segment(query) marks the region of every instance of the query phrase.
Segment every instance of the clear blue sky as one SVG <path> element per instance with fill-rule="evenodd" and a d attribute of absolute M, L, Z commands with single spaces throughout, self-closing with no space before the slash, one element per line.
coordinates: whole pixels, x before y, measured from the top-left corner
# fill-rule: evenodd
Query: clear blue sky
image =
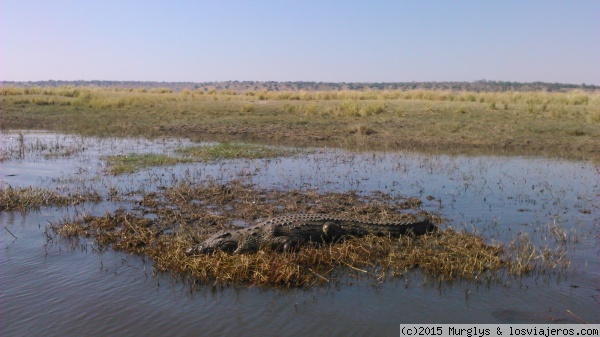
<path fill-rule="evenodd" d="M 239 80 L 274 81 L 388 82 L 419 81 L 472 81 L 481 79 L 526 82 L 537 81 L 600 85 L 600 0 L 428 1 L 368 1 L 311 1 L 219 1 L 168 1 L 0 0 L 0 81 L 70 80 L 209 81 Z"/>

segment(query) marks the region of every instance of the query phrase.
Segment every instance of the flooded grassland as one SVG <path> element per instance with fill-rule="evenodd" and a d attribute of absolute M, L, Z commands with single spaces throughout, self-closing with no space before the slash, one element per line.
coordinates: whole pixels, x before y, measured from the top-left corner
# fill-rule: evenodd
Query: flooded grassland
<path fill-rule="evenodd" d="M 405 150 L 439 154 L 529 155 L 575 159 L 600 159 L 598 140 L 600 136 L 600 93 L 593 91 L 541 92 L 482 92 L 427 90 L 314 91 L 230 90 L 185 90 L 178 92 L 169 90 L 89 87 L 40 87 L 34 88 L 0 87 L 0 129 L 40 129 L 94 136 L 143 137 L 183 137 L 197 141 L 238 141 L 273 145 L 331 147 L 355 150 Z"/>
<path fill-rule="evenodd" d="M 197 143 L 183 139 L 96 138 L 46 132 L 16 131 L 1 134 L 0 213 L 1 233 L 0 278 L 3 335 L 59 335 L 154 334 L 275 334 L 298 335 L 317 329 L 325 333 L 364 335 L 397 335 L 399 323 L 499 323 L 597 322 L 600 305 L 599 222 L 600 173 L 597 164 L 589 161 L 520 157 L 427 155 L 408 152 L 354 152 L 325 148 L 299 149 L 245 144 Z M 262 251 L 256 254 L 187 256 L 184 249 L 221 229 L 249 226 L 274 216 L 300 213 L 326 213 L 376 221 L 396 220 L 418 215 L 427 217 L 438 226 L 439 232 L 417 237 L 367 237 L 330 245 L 311 246 L 284 253 Z"/>

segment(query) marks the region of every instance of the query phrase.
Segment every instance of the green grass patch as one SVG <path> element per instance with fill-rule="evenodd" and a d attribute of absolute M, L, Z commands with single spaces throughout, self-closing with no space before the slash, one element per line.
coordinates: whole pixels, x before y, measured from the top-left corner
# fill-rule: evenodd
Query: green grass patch
<path fill-rule="evenodd" d="M 181 163 L 190 162 L 190 160 L 186 158 L 179 158 L 161 154 L 154 154 L 151 153 L 147 154 L 135 154 L 112 156 L 108 156 L 101 158 L 107 161 L 107 167 L 109 172 L 113 174 L 133 173 L 141 169 L 149 167 L 171 165 Z"/>
<path fill-rule="evenodd" d="M 233 143 L 222 143 L 217 145 L 205 146 L 191 146 L 177 150 L 178 153 L 201 160 L 235 159 L 245 158 L 250 159 L 254 159 L 269 158 L 292 155 L 298 153 L 298 150 L 279 148 L 253 144 Z"/>
<path fill-rule="evenodd" d="M 235 143 L 221 143 L 221 144 L 205 146 L 192 146 L 181 148 L 175 151 L 182 157 L 177 157 L 161 154 L 134 154 L 110 156 L 101 157 L 107 161 L 107 171 L 115 175 L 127 173 L 133 173 L 148 167 L 175 165 L 179 163 L 188 163 L 196 161 L 206 161 L 226 159 L 242 159 L 240 158 L 253 159 L 270 158 L 297 154 L 299 150 L 271 147 L 262 145 Z"/>

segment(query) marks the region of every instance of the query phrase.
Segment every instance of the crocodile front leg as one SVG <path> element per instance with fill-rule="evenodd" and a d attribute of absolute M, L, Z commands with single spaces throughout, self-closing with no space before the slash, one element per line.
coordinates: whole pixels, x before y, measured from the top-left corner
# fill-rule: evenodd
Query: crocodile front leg
<path fill-rule="evenodd" d="M 292 238 L 288 236 L 280 236 L 273 238 L 270 243 L 270 246 L 271 250 L 288 252 L 293 250 L 300 245 L 300 243 Z"/>
<path fill-rule="evenodd" d="M 262 247 L 275 251 L 290 251 L 303 243 L 292 237 L 287 235 L 281 235 L 275 236 L 274 233 L 254 233 L 251 235 L 245 236 L 241 241 L 234 253 L 236 254 L 251 253 L 255 253 Z"/>

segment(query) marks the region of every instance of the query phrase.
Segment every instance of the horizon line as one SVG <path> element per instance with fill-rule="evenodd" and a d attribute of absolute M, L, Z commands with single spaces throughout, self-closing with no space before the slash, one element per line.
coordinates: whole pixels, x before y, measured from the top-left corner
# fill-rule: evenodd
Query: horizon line
<path fill-rule="evenodd" d="M 459 81 L 455 80 L 407 81 L 328 81 L 306 80 L 287 80 L 283 81 L 271 80 L 216 80 L 194 81 L 171 81 L 149 80 L 97 80 L 99 79 L 89 80 L 80 79 L 76 80 L 49 79 L 45 80 L 0 80 L 0 83 L 33 83 L 56 82 L 117 82 L 150 83 L 196 84 L 207 83 L 246 83 L 250 82 L 257 83 L 293 83 L 338 84 L 406 84 L 435 83 L 467 83 L 474 84 L 478 83 L 499 84 L 505 83 L 520 84 L 539 84 L 562 85 L 586 87 L 599 87 L 600 84 L 586 83 L 553 82 L 541 81 L 527 81 L 493 80 L 483 79 L 470 81 L 466 80 Z"/>

